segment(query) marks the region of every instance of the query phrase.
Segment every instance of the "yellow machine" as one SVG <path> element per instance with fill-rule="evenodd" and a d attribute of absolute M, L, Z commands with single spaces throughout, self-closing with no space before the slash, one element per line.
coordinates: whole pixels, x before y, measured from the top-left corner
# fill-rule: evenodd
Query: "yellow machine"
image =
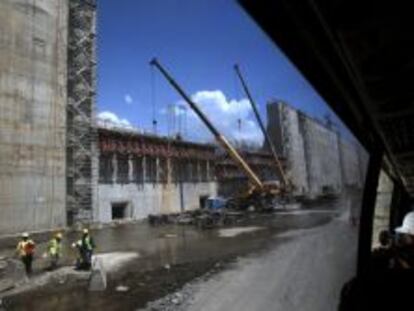
<path fill-rule="evenodd" d="M 280 168 L 283 181 L 283 185 L 281 185 L 277 182 L 262 182 L 240 155 L 237 151 L 219 131 L 214 126 L 207 117 L 183 90 L 178 84 L 161 65 L 158 60 L 155 58 L 149 63 L 157 68 L 172 86 L 182 97 L 207 127 L 214 136 L 216 140 L 227 152 L 233 160 L 247 176 L 251 185 L 251 186 L 247 192 L 230 200 L 230 205 L 235 208 L 243 208 L 254 205 L 259 210 L 263 210 L 270 209 L 272 200 L 277 195 L 284 195 L 287 191 L 285 176 L 281 166 L 277 166 Z"/>

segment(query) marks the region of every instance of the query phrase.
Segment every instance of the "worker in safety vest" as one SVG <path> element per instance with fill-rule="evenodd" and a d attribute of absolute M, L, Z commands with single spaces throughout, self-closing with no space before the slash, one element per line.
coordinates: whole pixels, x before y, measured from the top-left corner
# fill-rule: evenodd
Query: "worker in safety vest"
<path fill-rule="evenodd" d="M 79 256 L 76 263 L 76 269 L 85 270 L 89 270 L 91 267 L 93 250 L 95 249 L 95 244 L 92 237 L 90 236 L 89 231 L 87 228 L 83 229 L 83 233 L 82 238 L 75 243 L 72 244 L 72 247 L 77 248 L 79 253 Z"/>
<path fill-rule="evenodd" d="M 61 233 L 57 233 L 48 243 L 47 250 L 47 254 L 50 259 L 50 264 L 49 269 L 52 270 L 56 268 L 58 264 L 59 259 L 62 257 L 62 235 Z"/>
<path fill-rule="evenodd" d="M 29 238 L 29 234 L 26 232 L 22 234 L 21 239 L 17 245 L 16 251 L 18 255 L 22 261 L 25 267 L 26 272 L 29 276 L 30 275 L 32 271 L 32 266 L 33 258 L 34 254 L 35 244 L 33 240 Z"/>

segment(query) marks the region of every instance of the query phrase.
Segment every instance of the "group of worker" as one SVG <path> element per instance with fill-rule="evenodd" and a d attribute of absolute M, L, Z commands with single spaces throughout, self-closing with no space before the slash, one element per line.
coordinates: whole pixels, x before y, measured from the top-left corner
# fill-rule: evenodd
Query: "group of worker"
<path fill-rule="evenodd" d="M 89 233 L 89 229 L 82 229 L 82 236 L 76 243 L 72 243 L 72 247 L 78 250 L 78 256 L 75 265 L 75 269 L 82 270 L 90 270 L 92 263 L 92 257 L 95 246 L 94 240 Z M 27 275 L 32 274 L 32 265 L 34 258 L 36 244 L 27 232 L 22 234 L 21 239 L 17 245 L 16 252 L 24 265 Z M 53 270 L 57 268 L 59 262 L 62 257 L 62 241 L 63 235 L 58 231 L 47 244 L 47 252 L 42 256 L 45 258 L 49 258 L 49 262 L 48 270 Z"/>

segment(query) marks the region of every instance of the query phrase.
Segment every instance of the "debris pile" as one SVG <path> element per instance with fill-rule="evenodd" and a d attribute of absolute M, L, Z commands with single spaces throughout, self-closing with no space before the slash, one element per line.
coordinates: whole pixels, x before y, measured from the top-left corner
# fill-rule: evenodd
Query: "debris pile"
<path fill-rule="evenodd" d="M 150 214 L 148 217 L 148 221 L 150 225 L 155 226 L 170 224 L 189 225 L 193 225 L 200 229 L 210 229 L 216 227 L 228 225 L 233 225 L 238 223 L 244 220 L 247 216 L 247 212 L 235 211 L 230 210 L 226 209 L 199 209 L 192 211 L 187 211 L 182 213 L 168 214 L 164 214 L 156 215 Z"/>

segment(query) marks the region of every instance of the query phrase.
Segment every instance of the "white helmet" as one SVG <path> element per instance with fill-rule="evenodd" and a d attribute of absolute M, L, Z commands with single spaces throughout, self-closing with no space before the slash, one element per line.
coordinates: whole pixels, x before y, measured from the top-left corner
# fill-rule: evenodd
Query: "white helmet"
<path fill-rule="evenodd" d="M 399 233 L 414 235 L 414 212 L 409 212 L 409 213 L 405 215 L 402 226 L 395 229 L 396 232 Z"/>

